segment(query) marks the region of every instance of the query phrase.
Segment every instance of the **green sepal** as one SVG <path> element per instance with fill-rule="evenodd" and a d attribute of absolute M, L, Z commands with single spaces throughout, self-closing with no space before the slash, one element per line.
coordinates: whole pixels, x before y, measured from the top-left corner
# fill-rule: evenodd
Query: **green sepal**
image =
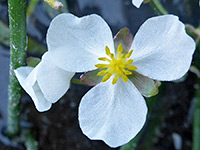
<path fill-rule="evenodd" d="M 101 71 L 103 69 L 96 69 L 96 70 L 85 72 L 82 76 L 81 74 L 80 81 L 85 85 L 90 86 L 94 86 L 102 81 L 103 76 L 97 76 L 97 73 Z"/>
<path fill-rule="evenodd" d="M 117 53 L 116 51 L 120 43 L 121 43 L 123 47 L 123 51 L 124 53 L 128 53 L 129 49 L 130 50 L 132 42 L 133 42 L 133 36 L 131 32 L 128 28 L 125 27 L 123 28 L 115 35 L 114 39 L 114 43 L 115 53 Z"/>
<path fill-rule="evenodd" d="M 134 71 L 132 72 L 133 74 L 128 76 L 129 80 L 132 81 L 132 82 L 140 92 L 143 96 L 148 97 L 154 96 L 154 95 L 158 94 L 158 87 L 160 86 L 160 82 L 158 81 L 154 81 L 154 80 L 140 74 Z"/>
<path fill-rule="evenodd" d="M 36 67 L 40 62 L 41 61 L 40 58 L 32 57 L 28 57 L 26 60 L 28 66 L 32 67 Z"/>

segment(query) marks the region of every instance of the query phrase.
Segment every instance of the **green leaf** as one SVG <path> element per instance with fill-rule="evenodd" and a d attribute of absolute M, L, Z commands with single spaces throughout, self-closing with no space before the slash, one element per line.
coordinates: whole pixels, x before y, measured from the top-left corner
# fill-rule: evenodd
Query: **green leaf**
<path fill-rule="evenodd" d="M 27 61 L 27 65 L 31 67 L 35 67 L 39 64 L 41 60 L 39 58 L 33 57 L 28 57 L 26 61 Z"/>
<path fill-rule="evenodd" d="M 129 80 L 132 81 L 132 82 L 140 92 L 143 96 L 148 97 L 150 97 L 156 95 L 158 92 L 158 86 L 160 86 L 160 82 L 154 81 L 154 80 L 140 74 L 134 71 L 132 72 L 133 74 L 128 76 Z"/>
<path fill-rule="evenodd" d="M 97 69 L 92 71 L 87 72 L 82 75 L 81 74 L 80 81 L 85 85 L 90 86 L 94 86 L 99 83 L 101 82 L 103 77 L 101 76 L 97 76 L 97 73 L 101 71 L 101 69 Z"/>
<path fill-rule="evenodd" d="M 124 27 L 126 28 L 123 28 L 118 32 L 114 38 L 114 43 L 115 51 L 116 51 L 120 43 L 121 43 L 124 49 L 125 54 L 126 53 L 130 50 L 132 42 L 133 42 L 133 36 L 131 32 L 128 28 Z"/>

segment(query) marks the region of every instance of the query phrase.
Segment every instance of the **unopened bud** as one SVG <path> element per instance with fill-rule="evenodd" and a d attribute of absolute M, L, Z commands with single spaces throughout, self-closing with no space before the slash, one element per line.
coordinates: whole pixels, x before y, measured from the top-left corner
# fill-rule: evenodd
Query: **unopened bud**
<path fill-rule="evenodd" d="M 57 0 L 43 0 L 47 3 L 52 7 L 56 9 L 61 9 L 64 5 L 60 2 Z"/>

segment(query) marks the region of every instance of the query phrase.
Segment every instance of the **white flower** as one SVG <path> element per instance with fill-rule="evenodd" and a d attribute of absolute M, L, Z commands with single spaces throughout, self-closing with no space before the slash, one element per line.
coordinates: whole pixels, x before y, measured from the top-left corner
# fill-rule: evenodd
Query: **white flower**
<path fill-rule="evenodd" d="M 177 16 L 171 15 L 165 15 L 148 19 L 140 28 L 135 36 L 132 44 L 129 53 L 126 56 L 121 54 L 123 49 L 120 45 L 116 53 L 114 48 L 113 37 L 110 28 L 100 16 L 96 15 L 91 15 L 79 18 L 71 14 L 61 14 L 52 21 L 47 36 L 47 41 L 49 52 L 53 62 L 61 68 L 70 72 L 85 72 L 99 68 L 103 68 L 108 71 L 103 71 L 98 75 L 105 75 L 102 82 L 93 88 L 83 96 L 79 108 L 79 118 L 80 126 L 84 134 L 91 139 L 105 141 L 110 147 L 117 147 L 126 143 L 136 136 L 143 126 L 146 119 L 147 107 L 144 99 L 131 81 L 127 78 L 131 69 L 141 74 L 156 80 L 167 81 L 178 79 L 184 75 L 189 69 L 195 48 L 195 42 L 186 34 L 184 24 L 179 21 Z M 124 65 L 120 65 L 122 62 Z"/>
<path fill-rule="evenodd" d="M 138 8 L 139 8 L 142 3 L 144 0 L 132 0 L 132 4 Z"/>
<path fill-rule="evenodd" d="M 49 57 L 49 55 L 47 51 L 43 56 L 41 61 L 35 68 L 29 67 L 21 67 L 16 69 L 15 72 L 17 78 L 20 84 L 24 89 L 31 97 L 38 111 L 42 112 L 50 109 L 52 104 L 53 103 L 57 102 L 64 94 L 68 89 L 70 85 L 70 81 L 73 76 L 75 73 L 65 71 L 65 70 L 61 69 L 55 65 L 54 64 Z"/>

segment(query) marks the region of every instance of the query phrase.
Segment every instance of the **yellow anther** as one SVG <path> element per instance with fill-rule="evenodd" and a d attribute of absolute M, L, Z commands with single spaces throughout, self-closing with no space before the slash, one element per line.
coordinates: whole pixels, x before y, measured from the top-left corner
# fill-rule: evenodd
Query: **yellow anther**
<path fill-rule="evenodd" d="M 107 72 L 107 70 L 103 70 L 99 72 L 98 72 L 97 76 L 104 76 Z"/>
<path fill-rule="evenodd" d="M 112 81 L 113 86 L 118 80 L 118 77 L 116 76 L 115 76 Z"/>
<path fill-rule="evenodd" d="M 129 65 L 127 68 L 130 70 L 136 70 L 137 68 L 137 67 L 133 65 Z"/>
<path fill-rule="evenodd" d="M 126 55 L 126 58 L 129 58 L 132 54 L 133 50 L 129 51 Z"/>
<path fill-rule="evenodd" d="M 105 57 L 102 57 L 98 58 L 98 60 L 106 61 L 108 59 Z"/>
<path fill-rule="evenodd" d="M 114 59 L 114 54 L 110 54 L 110 58 L 113 59 Z"/>
<path fill-rule="evenodd" d="M 121 43 L 120 43 L 117 49 L 118 54 L 119 53 L 123 52 L 123 47 Z"/>
<path fill-rule="evenodd" d="M 103 76 L 102 82 L 106 82 L 111 76 L 112 74 L 107 73 L 104 77 Z"/>
<path fill-rule="evenodd" d="M 134 59 L 129 59 L 128 61 L 127 59 L 127 64 L 132 64 L 133 60 Z"/>
<path fill-rule="evenodd" d="M 128 81 L 128 77 L 125 75 L 123 75 L 122 78 L 123 81 L 126 82 Z"/>
<path fill-rule="evenodd" d="M 107 62 L 111 63 L 111 60 L 105 57 L 101 57 L 97 59 L 103 61 L 109 61 Z"/>
<path fill-rule="evenodd" d="M 106 53 L 109 57 L 111 53 L 109 47 L 107 45 L 105 49 L 106 51 Z"/>
<path fill-rule="evenodd" d="M 127 70 L 123 73 L 125 73 L 125 75 L 131 75 L 133 73 Z"/>
<path fill-rule="evenodd" d="M 117 56 L 114 57 L 114 54 L 111 53 L 109 48 L 108 47 L 107 45 L 105 48 L 106 53 L 111 59 L 111 60 L 105 57 L 101 57 L 97 59 L 103 61 L 107 61 L 110 63 L 108 64 L 96 64 L 95 66 L 98 68 L 105 69 L 101 71 L 96 75 L 99 76 L 104 76 L 102 80 L 102 82 L 106 82 L 113 74 L 115 75 L 112 81 L 112 84 L 116 84 L 116 83 L 120 77 L 125 82 L 129 81 L 127 75 L 131 75 L 133 73 L 129 70 L 135 70 L 138 68 L 135 66 L 130 64 L 134 63 L 133 62 L 133 59 L 126 60 L 131 56 L 131 55 L 133 51 L 132 49 L 129 53 L 125 54 L 121 53 L 123 52 L 123 47 L 120 43 L 117 49 Z"/>
<path fill-rule="evenodd" d="M 100 68 L 107 68 L 109 66 L 106 64 L 96 64 L 95 67 Z"/>

